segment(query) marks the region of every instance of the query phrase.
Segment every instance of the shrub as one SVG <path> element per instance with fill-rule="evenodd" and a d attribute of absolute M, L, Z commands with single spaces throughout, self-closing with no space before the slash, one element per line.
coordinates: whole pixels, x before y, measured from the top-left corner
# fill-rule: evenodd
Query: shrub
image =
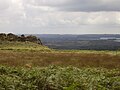
<path fill-rule="evenodd" d="M 44 68 L 38 68 L 40 67 L 32 68 L 14 68 L 0 66 L 0 90 L 120 90 L 120 75 L 119 77 L 120 71 L 118 70 L 110 70 L 102 68 L 84 68 L 80 69 L 75 67 L 64 67 L 64 68 L 56 66 L 51 66 Z"/>

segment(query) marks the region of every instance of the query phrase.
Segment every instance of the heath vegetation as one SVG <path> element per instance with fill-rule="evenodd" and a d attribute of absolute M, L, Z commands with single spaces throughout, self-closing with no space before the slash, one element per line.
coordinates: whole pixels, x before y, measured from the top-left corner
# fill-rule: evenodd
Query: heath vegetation
<path fill-rule="evenodd" d="M 41 44 L 34 42 L 30 39 L 26 41 L 22 41 L 11 39 L 9 41 L 8 36 L 10 35 L 7 35 L 7 39 L 6 40 L 6 35 L 3 35 L 2 38 L 0 37 L 1 40 L 0 45 L 0 90 L 120 90 L 120 52 L 118 51 L 107 51 L 77 50 L 53 50 Z M 21 38 L 25 37 L 26 36 L 21 36 Z"/>

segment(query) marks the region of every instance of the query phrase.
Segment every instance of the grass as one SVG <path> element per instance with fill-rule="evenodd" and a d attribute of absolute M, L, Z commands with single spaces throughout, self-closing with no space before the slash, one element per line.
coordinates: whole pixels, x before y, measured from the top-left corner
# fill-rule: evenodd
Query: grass
<path fill-rule="evenodd" d="M 35 43 L 29 42 L 19 42 L 15 41 L 15 42 L 4 41 L 0 43 L 0 50 L 9 50 L 22 51 L 30 50 L 35 51 L 51 51 L 48 47 L 40 45 Z"/>
<path fill-rule="evenodd" d="M 34 43 L 28 42 L 1 42 L 0 47 L 0 90 L 120 90 L 120 51 L 108 51 L 78 50 L 54 50 L 50 49 L 47 47 L 39 45 Z"/>
<path fill-rule="evenodd" d="M 36 51 L 38 52 L 32 51 L 18 51 L 20 52 L 16 51 L 6 50 L 7 51 L 0 50 L 0 62 L 2 65 L 17 66 L 25 66 L 27 64 L 31 64 L 33 66 L 39 66 L 44 67 L 50 65 L 68 66 L 71 65 L 71 66 L 80 67 L 97 67 L 114 68 L 120 68 L 120 56 L 105 54 L 85 53 L 87 54 L 81 53 L 63 53 L 47 52 L 40 52 Z"/>

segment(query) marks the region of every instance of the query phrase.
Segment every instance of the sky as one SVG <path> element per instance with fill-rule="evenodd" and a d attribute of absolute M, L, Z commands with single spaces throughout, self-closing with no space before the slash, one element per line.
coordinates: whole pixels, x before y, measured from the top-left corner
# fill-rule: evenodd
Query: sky
<path fill-rule="evenodd" d="M 0 0 L 0 33 L 7 33 L 26 34 L 120 34 L 120 0 Z"/>

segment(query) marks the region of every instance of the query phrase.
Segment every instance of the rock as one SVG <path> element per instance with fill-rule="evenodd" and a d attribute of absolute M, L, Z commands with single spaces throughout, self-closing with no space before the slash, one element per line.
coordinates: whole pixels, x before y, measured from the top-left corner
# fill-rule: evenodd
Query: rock
<path fill-rule="evenodd" d="M 0 41 L 14 41 L 27 42 L 29 41 L 30 42 L 36 43 L 42 45 L 42 44 L 41 40 L 36 37 L 37 36 L 31 36 L 33 35 L 26 36 L 23 34 L 20 36 L 10 33 L 9 34 L 1 33 L 0 36 Z"/>

